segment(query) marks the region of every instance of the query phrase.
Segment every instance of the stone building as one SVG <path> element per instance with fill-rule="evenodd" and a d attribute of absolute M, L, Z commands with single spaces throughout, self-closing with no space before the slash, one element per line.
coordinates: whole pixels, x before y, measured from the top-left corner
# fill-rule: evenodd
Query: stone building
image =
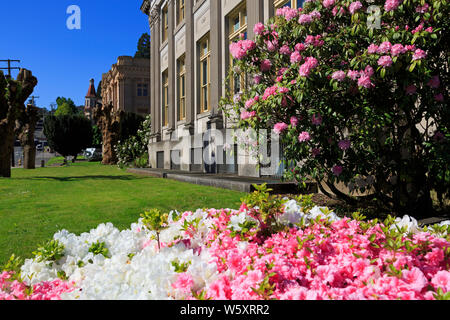
<path fill-rule="evenodd" d="M 115 109 L 138 114 L 145 116 L 150 113 L 150 60 L 141 58 L 135 58 L 128 56 L 120 56 L 109 72 L 103 74 L 101 86 L 102 98 L 102 103 L 105 104 L 112 102 Z"/>
<path fill-rule="evenodd" d="M 96 91 L 94 83 L 94 79 L 90 79 L 90 84 L 87 95 L 86 94 L 85 100 L 84 113 L 87 118 L 91 120 L 92 120 L 92 111 L 95 106 L 96 106 L 97 98 Z"/>
<path fill-rule="evenodd" d="M 266 21 L 274 15 L 276 9 L 286 6 L 300 7 L 304 1 L 297 0 L 148 0 L 144 0 L 140 10 L 148 15 L 151 35 L 151 93 L 152 137 L 149 147 L 150 161 L 153 168 L 172 169 L 213 173 L 230 173 L 242 176 L 262 176 L 275 175 L 280 172 L 279 159 L 272 159 L 270 167 L 258 166 L 250 158 L 245 150 L 240 150 L 236 144 L 231 146 L 232 153 L 224 151 L 229 148 L 224 139 L 232 125 L 219 108 L 219 100 L 225 95 L 227 74 L 233 64 L 229 49 L 229 44 L 239 39 L 241 35 L 250 39 L 254 38 L 253 28 L 256 23 Z M 239 92 L 243 79 L 233 79 L 230 86 L 234 92 Z"/>

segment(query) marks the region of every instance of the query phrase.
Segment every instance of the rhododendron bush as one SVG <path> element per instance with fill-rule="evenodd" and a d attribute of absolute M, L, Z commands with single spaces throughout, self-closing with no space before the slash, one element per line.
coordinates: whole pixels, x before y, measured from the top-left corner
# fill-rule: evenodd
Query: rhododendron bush
<path fill-rule="evenodd" d="M 213 299 L 217 300 L 306 299 L 450 299 L 450 283 L 449 260 L 450 254 L 449 221 L 427 228 L 421 228 L 415 219 L 407 216 L 403 218 L 366 221 L 356 212 L 352 219 L 339 217 L 329 209 L 314 206 L 308 197 L 291 200 L 270 199 L 264 190 L 260 190 L 246 199 L 239 210 L 223 209 L 202 209 L 192 212 L 162 214 L 157 209 L 147 213 L 127 230 L 120 231 L 108 223 L 78 236 L 64 230 L 55 234 L 53 240 L 37 249 L 34 258 L 21 263 L 12 258 L 5 271 L 0 274 L 0 299 L 159 299 Z"/>
<path fill-rule="evenodd" d="M 272 129 L 281 136 L 287 168 L 286 176 L 301 181 L 313 178 L 329 187 L 321 189 L 324 193 L 330 190 L 336 195 L 349 201 L 377 199 L 390 210 L 403 214 L 417 210 L 430 213 L 432 204 L 430 191 L 435 190 L 440 197 L 448 193 L 450 184 L 449 77 L 449 0 L 379 0 L 371 1 L 314 0 L 305 2 L 303 9 L 282 8 L 276 11 L 276 16 L 266 24 L 258 23 L 254 28 L 255 40 L 241 40 L 229 47 L 236 62 L 230 76 L 234 78 L 244 72 L 249 82 L 238 99 L 224 98 L 222 106 L 233 106 L 229 116 L 237 114 L 238 128 Z M 349 193 L 337 188 L 338 183 L 347 185 Z"/>

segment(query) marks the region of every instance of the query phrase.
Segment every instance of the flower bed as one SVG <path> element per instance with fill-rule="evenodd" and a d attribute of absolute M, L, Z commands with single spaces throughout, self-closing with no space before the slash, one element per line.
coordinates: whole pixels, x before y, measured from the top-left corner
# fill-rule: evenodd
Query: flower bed
<path fill-rule="evenodd" d="M 161 214 L 157 211 L 145 215 L 127 230 L 120 231 L 107 223 L 79 236 L 64 230 L 55 234 L 52 241 L 37 250 L 33 259 L 26 260 L 20 268 L 20 274 L 6 271 L 0 275 L 0 299 L 195 299 L 230 299 L 234 300 L 285 299 L 450 299 L 450 274 L 449 269 L 450 245 L 448 233 L 450 221 L 423 230 L 413 218 L 406 216 L 402 219 L 389 218 L 383 222 L 363 220 L 360 214 L 354 214 L 354 218 L 341 218 L 326 208 L 313 207 L 306 199 L 285 200 L 275 205 L 271 202 L 259 202 L 260 207 L 243 204 L 239 210 L 223 209 L 205 209 L 192 212 Z M 274 207 L 278 212 L 273 214 Z"/>

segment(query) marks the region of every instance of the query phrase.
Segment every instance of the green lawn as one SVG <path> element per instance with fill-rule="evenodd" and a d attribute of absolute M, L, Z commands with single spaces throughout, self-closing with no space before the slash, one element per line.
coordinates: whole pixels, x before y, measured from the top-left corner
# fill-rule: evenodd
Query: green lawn
<path fill-rule="evenodd" d="M 175 209 L 180 211 L 193 210 L 199 208 L 238 208 L 243 193 L 227 190 L 189 184 L 171 180 L 138 176 L 114 167 L 85 162 L 72 164 L 68 167 L 39 168 L 35 170 L 12 169 L 12 179 L 0 179 L 0 266 L 14 253 L 24 258 L 29 258 L 38 245 L 51 239 L 54 233 L 62 229 L 78 234 L 88 231 L 101 223 L 111 222 L 121 230 L 129 228 L 132 222 L 136 222 L 143 211 L 152 208 L 158 208 L 165 211 Z"/>

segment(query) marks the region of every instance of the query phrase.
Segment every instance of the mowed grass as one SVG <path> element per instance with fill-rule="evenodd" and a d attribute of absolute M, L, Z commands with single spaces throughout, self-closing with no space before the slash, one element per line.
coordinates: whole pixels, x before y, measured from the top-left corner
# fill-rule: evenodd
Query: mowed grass
<path fill-rule="evenodd" d="M 13 253 L 24 258 L 30 258 L 39 245 L 51 239 L 56 232 L 63 229 L 78 235 L 88 231 L 102 223 L 110 222 L 121 230 L 129 228 L 132 223 L 137 221 L 144 211 L 153 208 L 157 208 L 167 212 L 171 210 L 186 211 L 202 208 L 238 208 L 244 193 L 228 190 L 195 185 L 171 180 L 140 176 L 132 174 L 113 166 L 103 166 L 97 163 L 74 163 L 67 167 L 39 168 L 35 170 L 12 169 L 12 179 L 0 178 L 0 266 L 4 264 Z"/>

